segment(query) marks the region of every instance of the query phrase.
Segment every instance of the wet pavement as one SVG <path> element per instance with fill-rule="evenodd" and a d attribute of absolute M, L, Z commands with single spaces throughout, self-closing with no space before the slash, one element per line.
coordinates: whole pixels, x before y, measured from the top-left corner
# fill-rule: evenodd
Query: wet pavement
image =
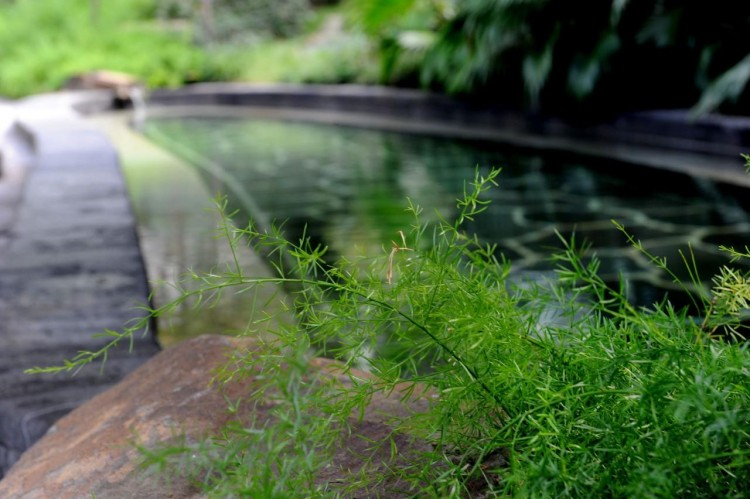
<path fill-rule="evenodd" d="M 107 340 L 93 336 L 108 329 L 121 330 L 124 324 L 144 313 L 134 308 L 147 303 L 148 287 L 133 216 L 115 149 L 101 132 L 83 120 L 71 109 L 69 96 L 56 96 L 10 104 L 0 102 L 0 125 L 2 160 L 0 176 L 0 475 L 61 416 L 115 383 L 159 350 L 150 332 L 136 338 L 131 354 L 126 347 L 113 351 L 104 370 L 93 364 L 74 374 L 28 375 L 23 370 L 36 366 L 58 365 L 81 350 L 98 350 Z"/>

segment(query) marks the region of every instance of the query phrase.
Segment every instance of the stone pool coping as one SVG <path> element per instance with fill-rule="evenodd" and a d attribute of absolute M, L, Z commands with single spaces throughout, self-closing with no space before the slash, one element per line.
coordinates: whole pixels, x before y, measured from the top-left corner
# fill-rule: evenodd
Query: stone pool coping
<path fill-rule="evenodd" d="M 727 183 L 750 187 L 750 177 L 746 174 L 741 153 L 750 153 L 750 118 L 712 115 L 692 120 L 687 110 L 659 110 L 628 114 L 599 124 L 577 125 L 554 118 L 535 115 L 526 115 L 506 109 L 483 107 L 481 103 L 457 100 L 444 96 L 414 90 L 358 85 L 297 85 L 218 83 L 201 83 L 173 90 L 156 90 L 148 96 L 148 115 L 179 115 L 188 112 L 188 107 L 201 108 L 207 113 L 252 115 L 267 118 L 292 119 L 326 123 L 386 129 L 395 131 L 491 141 L 514 147 L 587 156 L 615 161 L 623 165 L 639 165 L 685 173 Z"/>

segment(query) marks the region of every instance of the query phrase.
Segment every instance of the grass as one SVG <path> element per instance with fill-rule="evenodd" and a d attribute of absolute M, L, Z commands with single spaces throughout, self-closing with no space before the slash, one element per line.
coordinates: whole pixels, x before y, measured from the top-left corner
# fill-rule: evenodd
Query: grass
<path fill-rule="evenodd" d="M 60 89 L 70 77 L 90 71 L 105 69 L 129 73 L 140 79 L 148 88 L 175 87 L 198 81 L 240 81 L 340 83 L 345 82 L 375 82 L 377 77 L 377 60 L 365 37 L 346 30 L 337 31 L 318 43 L 310 43 L 311 36 L 318 31 L 328 17 L 337 15 L 335 9 L 320 9 L 309 22 L 305 31 L 297 37 L 281 40 L 261 39 L 241 44 L 198 45 L 194 42 L 193 23 L 165 23 L 155 18 L 155 4 L 153 0 L 112 0 L 102 4 L 96 16 L 92 14 L 90 0 L 19 0 L 0 4 L 0 95 L 14 98 Z"/>
<path fill-rule="evenodd" d="M 270 497 L 346 496 L 399 480 L 416 497 L 746 497 L 750 491 L 746 477 L 750 467 L 750 355 L 741 320 L 748 307 L 750 276 L 727 268 L 718 276 L 711 296 L 692 296 L 704 314 L 698 319 L 664 301 L 642 310 L 628 304 L 622 289 L 611 289 L 597 276 L 599 261 L 587 245 L 567 240 L 564 252 L 551 256 L 557 266 L 556 279 L 519 283 L 508 280 L 510 264 L 461 229 L 464 223 L 478 217 L 487 205 L 482 196 L 499 178 L 499 169 L 478 173 L 457 202 L 459 217 L 430 226 L 421 223 L 420 207 L 408 206 L 413 219 L 380 258 L 365 262 L 325 262 L 325 249 L 283 239 L 278 232 L 232 225 L 224 202 L 218 204 L 224 215 L 223 235 L 234 250 L 245 243 L 271 256 L 277 275 L 258 278 L 246 275 L 237 261 L 212 273 L 187 275 L 180 298 L 150 313 L 161 317 L 189 299 L 204 305 L 223 292 L 245 292 L 257 286 L 286 285 L 297 324 L 268 331 L 264 320 L 250 326 L 246 335 L 264 333 L 261 350 L 252 355 L 240 352 L 216 379 L 222 384 L 238 376 L 257 376 L 257 390 L 248 394 L 248 403 L 274 399 L 274 425 L 260 425 L 244 420 L 196 446 L 144 450 L 146 463 L 170 473 L 187 473 L 211 497 L 243 496 Z M 414 456 L 386 472 L 354 474 L 337 483 L 319 483 L 314 476 L 329 462 L 342 431 L 352 423 L 351 414 L 366 408 L 373 393 L 388 392 L 405 380 L 417 394 L 424 386 L 439 395 L 428 412 L 393 419 L 393 430 L 430 443 L 432 451 Z M 369 378 L 354 378 L 352 385 L 334 387 L 311 373 L 308 360 L 321 355 L 341 360 L 345 373 L 354 368 L 369 370 Z M 142 323 L 120 332 L 110 332 L 112 344 L 97 352 L 85 352 L 61 366 L 31 370 L 37 372 L 73 370 L 84 364 L 105 358 L 107 350 L 137 334 Z M 750 258 L 750 252 L 727 248 L 733 258 Z M 654 264 L 669 272 L 663 259 L 647 254 Z M 640 248 L 623 227 L 616 226 L 630 243 Z M 394 440 L 389 440 L 393 453 L 400 453 Z"/>
<path fill-rule="evenodd" d="M 2 49 L 2 63 L 0 67 L 0 93 L 10 97 L 17 97 L 59 89 L 69 77 L 79 73 L 99 69 L 110 69 L 134 74 L 150 87 L 175 86 L 193 80 L 230 79 L 233 75 L 232 69 L 213 60 L 210 56 L 191 45 L 189 32 L 160 29 L 158 24 L 150 18 L 150 2 L 143 0 L 132 2 L 117 0 L 102 5 L 98 16 L 92 17 L 90 2 L 83 0 L 69 0 L 61 2 L 51 0 L 19 1 L 0 5 L 0 45 Z"/>

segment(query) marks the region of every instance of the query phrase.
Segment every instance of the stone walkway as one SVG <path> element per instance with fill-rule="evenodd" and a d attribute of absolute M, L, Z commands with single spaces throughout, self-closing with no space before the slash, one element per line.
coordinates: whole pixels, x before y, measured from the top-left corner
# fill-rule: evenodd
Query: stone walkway
<path fill-rule="evenodd" d="M 0 125 L 2 160 L 0 176 L 0 477 L 28 446 L 44 434 L 59 417 L 116 382 L 159 350 L 150 332 L 136 338 L 132 354 L 122 347 L 111 353 L 104 370 L 92 365 L 74 375 L 24 375 L 25 368 L 58 364 L 82 350 L 98 349 L 106 341 L 92 336 L 107 329 L 121 330 L 125 323 L 143 313 L 134 308 L 147 302 L 148 288 L 131 209 L 115 150 L 104 135 L 72 112 L 67 96 L 0 105 Z"/>

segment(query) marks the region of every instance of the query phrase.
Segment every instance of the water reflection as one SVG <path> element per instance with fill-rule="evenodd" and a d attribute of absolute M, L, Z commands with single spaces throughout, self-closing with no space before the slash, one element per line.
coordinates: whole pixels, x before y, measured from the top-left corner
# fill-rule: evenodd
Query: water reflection
<path fill-rule="evenodd" d="M 719 244 L 744 247 L 750 224 L 747 198 L 743 190 L 684 175 L 600 161 L 588 164 L 578 158 L 545 156 L 503 149 L 491 144 L 341 127 L 261 120 L 186 118 L 149 120 L 144 129 L 148 137 L 201 165 L 210 162 L 214 167 L 200 170 L 213 191 L 239 192 L 231 199 L 244 217 L 270 221 L 286 221 L 287 238 L 298 238 L 304 230 L 338 256 L 379 255 L 401 229 L 407 231 L 415 220 L 405 209 L 407 197 L 424 208 L 425 221 L 436 220 L 435 210 L 450 219 L 455 210 L 454 200 L 461 194 L 465 180 L 472 178 L 475 168 L 503 167 L 499 189 L 492 190 L 490 209 L 467 228 L 485 241 L 495 243 L 513 264 L 515 276 L 531 276 L 550 271 L 549 254 L 561 247 L 559 234 L 590 242 L 602 260 L 602 278 L 614 283 L 622 273 L 629 281 L 628 292 L 634 304 L 648 306 L 668 292 L 675 303 L 688 304 L 672 281 L 629 245 L 610 220 L 621 222 L 653 254 L 667 257 L 668 264 L 680 278 L 689 280 L 679 251 L 692 251 L 705 282 L 728 260 L 718 249 Z"/>

